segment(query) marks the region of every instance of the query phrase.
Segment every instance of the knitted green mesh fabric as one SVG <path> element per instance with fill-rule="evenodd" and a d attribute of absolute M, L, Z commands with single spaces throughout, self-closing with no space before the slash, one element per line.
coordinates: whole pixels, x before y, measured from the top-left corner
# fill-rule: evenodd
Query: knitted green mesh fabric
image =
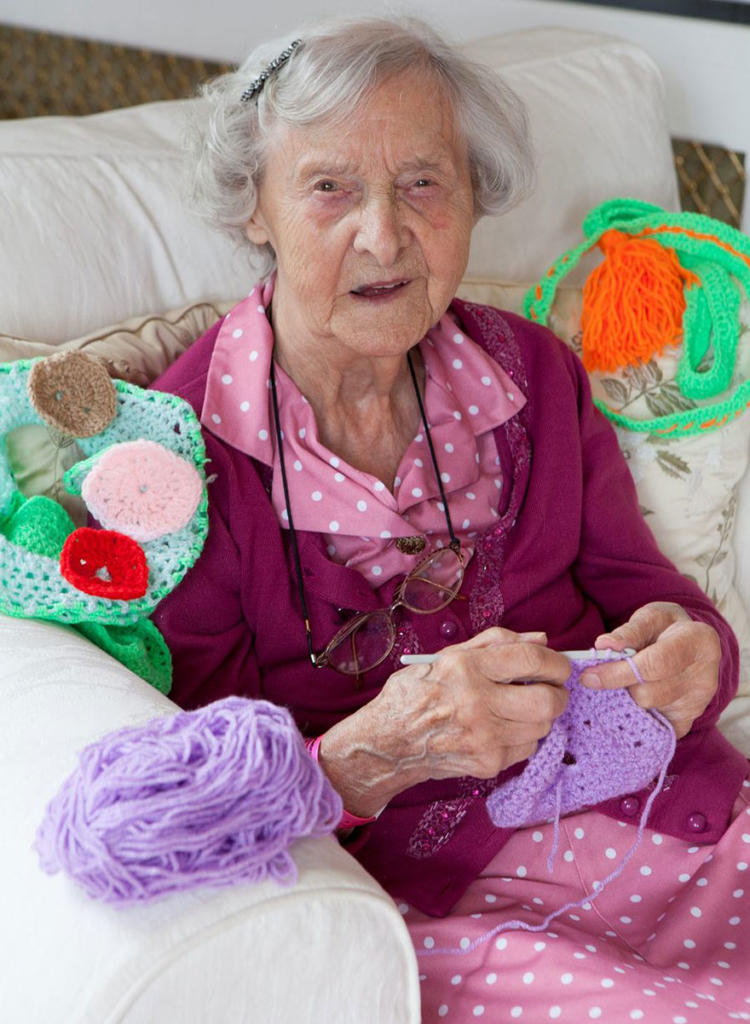
<path fill-rule="evenodd" d="M 79 623 L 74 628 L 83 635 L 164 694 L 168 694 L 171 687 L 172 667 L 171 655 L 165 641 L 157 628 L 150 619 L 143 619 L 130 626 L 105 625 L 98 623 Z"/>
<path fill-rule="evenodd" d="M 635 419 L 615 411 L 599 400 L 595 403 L 611 421 L 630 430 L 683 437 L 715 429 L 743 412 L 750 404 L 750 380 L 734 380 L 740 326 L 739 313 L 742 292 L 750 298 L 750 237 L 718 220 L 696 213 L 674 213 L 635 199 L 612 199 L 594 208 L 583 221 L 584 241 L 561 256 L 525 297 L 524 312 L 531 319 L 546 325 L 559 283 L 609 229 L 649 238 L 675 251 L 682 267 L 696 275 L 700 285 L 685 288 L 686 307 L 683 319 L 683 352 L 675 380 L 689 408 L 648 419 Z"/>
<path fill-rule="evenodd" d="M 95 586 L 83 590 L 61 572 L 61 551 L 76 529 L 64 510 L 49 498 L 38 496 L 27 499 L 20 495 L 11 472 L 5 444 L 0 445 L 0 613 L 20 617 L 36 617 L 70 624 L 165 693 L 171 680 L 171 659 L 163 639 L 148 618 L 160 600 L 179 583 L 201 552 L 208 529 L 204 464 L 206 459 L 199 421 L 188 404 L 175 396 L 143 389 L 115 380 L 116 415 L 100 433 L 77 440 L 86 458 L 72 467 L 64 476 L 65 487 L 73 494 L 80 494 L 82 485 L 98 460 L 115 446 L 145 438 L 183 460 L 190 472 L 198 472 L 201 486 L 194 491 L 197 506 L 184 527 L 140 543 L 148 568 L 147 582 L 141 595 L 128 600 L 100 595 Z M 30 399 L 28 388 L 30 370 L 40 360 L 27 360 L 0 366 L 0 437 L 20 426 L 42 422 Z M 108 565 L 101 566 L 100 580 L 108 580 Z"/>

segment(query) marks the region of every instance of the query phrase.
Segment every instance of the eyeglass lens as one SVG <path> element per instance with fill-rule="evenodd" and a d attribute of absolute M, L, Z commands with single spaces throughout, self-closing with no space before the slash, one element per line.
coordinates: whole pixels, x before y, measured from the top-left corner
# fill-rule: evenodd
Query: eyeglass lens
<path fill-rule="evenodd" d="M 411 610 L 423 614 L 439 610 L 451 602 L 460 588 L 463 577 L 463 564 L 459 556 L 450 548 L 443 548 L 437 550 L 407 575 L 399 590 L 398 595 L 402 603 Z"/>

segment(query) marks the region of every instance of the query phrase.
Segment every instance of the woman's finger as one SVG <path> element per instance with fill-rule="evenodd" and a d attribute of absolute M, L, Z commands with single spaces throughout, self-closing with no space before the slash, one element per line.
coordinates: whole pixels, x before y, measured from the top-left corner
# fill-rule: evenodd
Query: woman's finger
<path fill-rule="evenodd" d="M 686 734 L 694 722 L 705 710 L 716 691 L 721 651 L 717 633 L 707 624 L 693 621 L 686 615 L 681 619 L 673 620 L 653 643 L 639 651 L 632 659 L 643 682 L 634 684 L 632 666 L 625 660 L 600 664 L 582 674 L 581 681 L 589 687 L 603 689 L 627 687 L 634 701 L 644 709 L 659 709 L 672 723 L 678 738 Z"/>
<path fill-rule="evenodd" d="M 552 722 L 562 714 L 567 706 L 569 695 L 565 687 L 541 683 L 523 685 L 506 684 L 497 686 L 490 700 L 490 707 L 493 714 L 512 723 L 515 728 L 525 725 L 540 727 L 545 731 L 535 734 L 536 739 L 546 734 Z"/>
<path fill-rule="evenodd" d="M 464 678 L 469 679 L 478 675 L 496 683 L 525 682 L 543 682 L 563 684 L 572 670 L 568 658 L 538 642 L 520 641 L 517 634 L 513 640 L 476 646 L 460 645 L 444 650 L 434 664 L 442 677 L 457 679 Z"/>
<path fill-rule="evenodd" d="M 634 655 L 633 659 L 623 659 L 618 661 L 602 662 L 584 670 L 580 677 L 581 684 L 592 689 L 609 690 L 636 687 L 643 687 L 645 683 L 645 678 Z M 637 676 L 630 663 L 632 660 L 638 670 Z"/>
<path fill-rule="evenodd" d="M 654 643 L 672 623 L 683 620 L 689 620 L 689 616 L 679 605 L 668 602 L 652 602 L 638 609 L 628 621 L 615 629 L 596 638 L 594 646 L 598 650 L 623 650 L 629 646 L 638 651 Z"/>

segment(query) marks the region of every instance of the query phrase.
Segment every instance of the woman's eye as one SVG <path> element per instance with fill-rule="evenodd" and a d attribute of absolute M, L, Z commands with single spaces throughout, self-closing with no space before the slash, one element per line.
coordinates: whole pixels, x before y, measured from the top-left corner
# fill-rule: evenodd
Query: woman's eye
<path fill-rule="evenodd" d="M 333 181 L 327 180 L 323 180 L 316 183 L 315 188 L 316 191 L 324 192 L 328 193 L 333 192 L 337 190 L 337 185 Z"/>
<path fill-rule="evenodd" d="M 414 187 L 419 188 L 424 188 L 429 187 L 433 185 L 433 181 L 427 178 L 418 178 L 414 183 Z"/>

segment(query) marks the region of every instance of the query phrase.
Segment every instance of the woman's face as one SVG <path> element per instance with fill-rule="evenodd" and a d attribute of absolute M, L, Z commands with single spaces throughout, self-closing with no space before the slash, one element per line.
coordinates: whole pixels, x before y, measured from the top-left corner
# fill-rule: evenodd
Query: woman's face
<path fill-rule="evenodd" d="M 248 237 L 257 244 L 270 243 L 276 253 L 278 270 L 272 311 L 277 338 L 285 347 L 310 343 L 343 346 L 353 355 L 387 356 L 401 354 L 414 345 L 447 309 L 465 269 L 475 216 L 467 147 L 458 134 L 450 105 L 431 79 L 411 72 L 384 82 L 344 125 L 321 124 L 293 129 L 281 128 L 273 143 L 258 192 L 257 208 L 247 228 Z"/>

